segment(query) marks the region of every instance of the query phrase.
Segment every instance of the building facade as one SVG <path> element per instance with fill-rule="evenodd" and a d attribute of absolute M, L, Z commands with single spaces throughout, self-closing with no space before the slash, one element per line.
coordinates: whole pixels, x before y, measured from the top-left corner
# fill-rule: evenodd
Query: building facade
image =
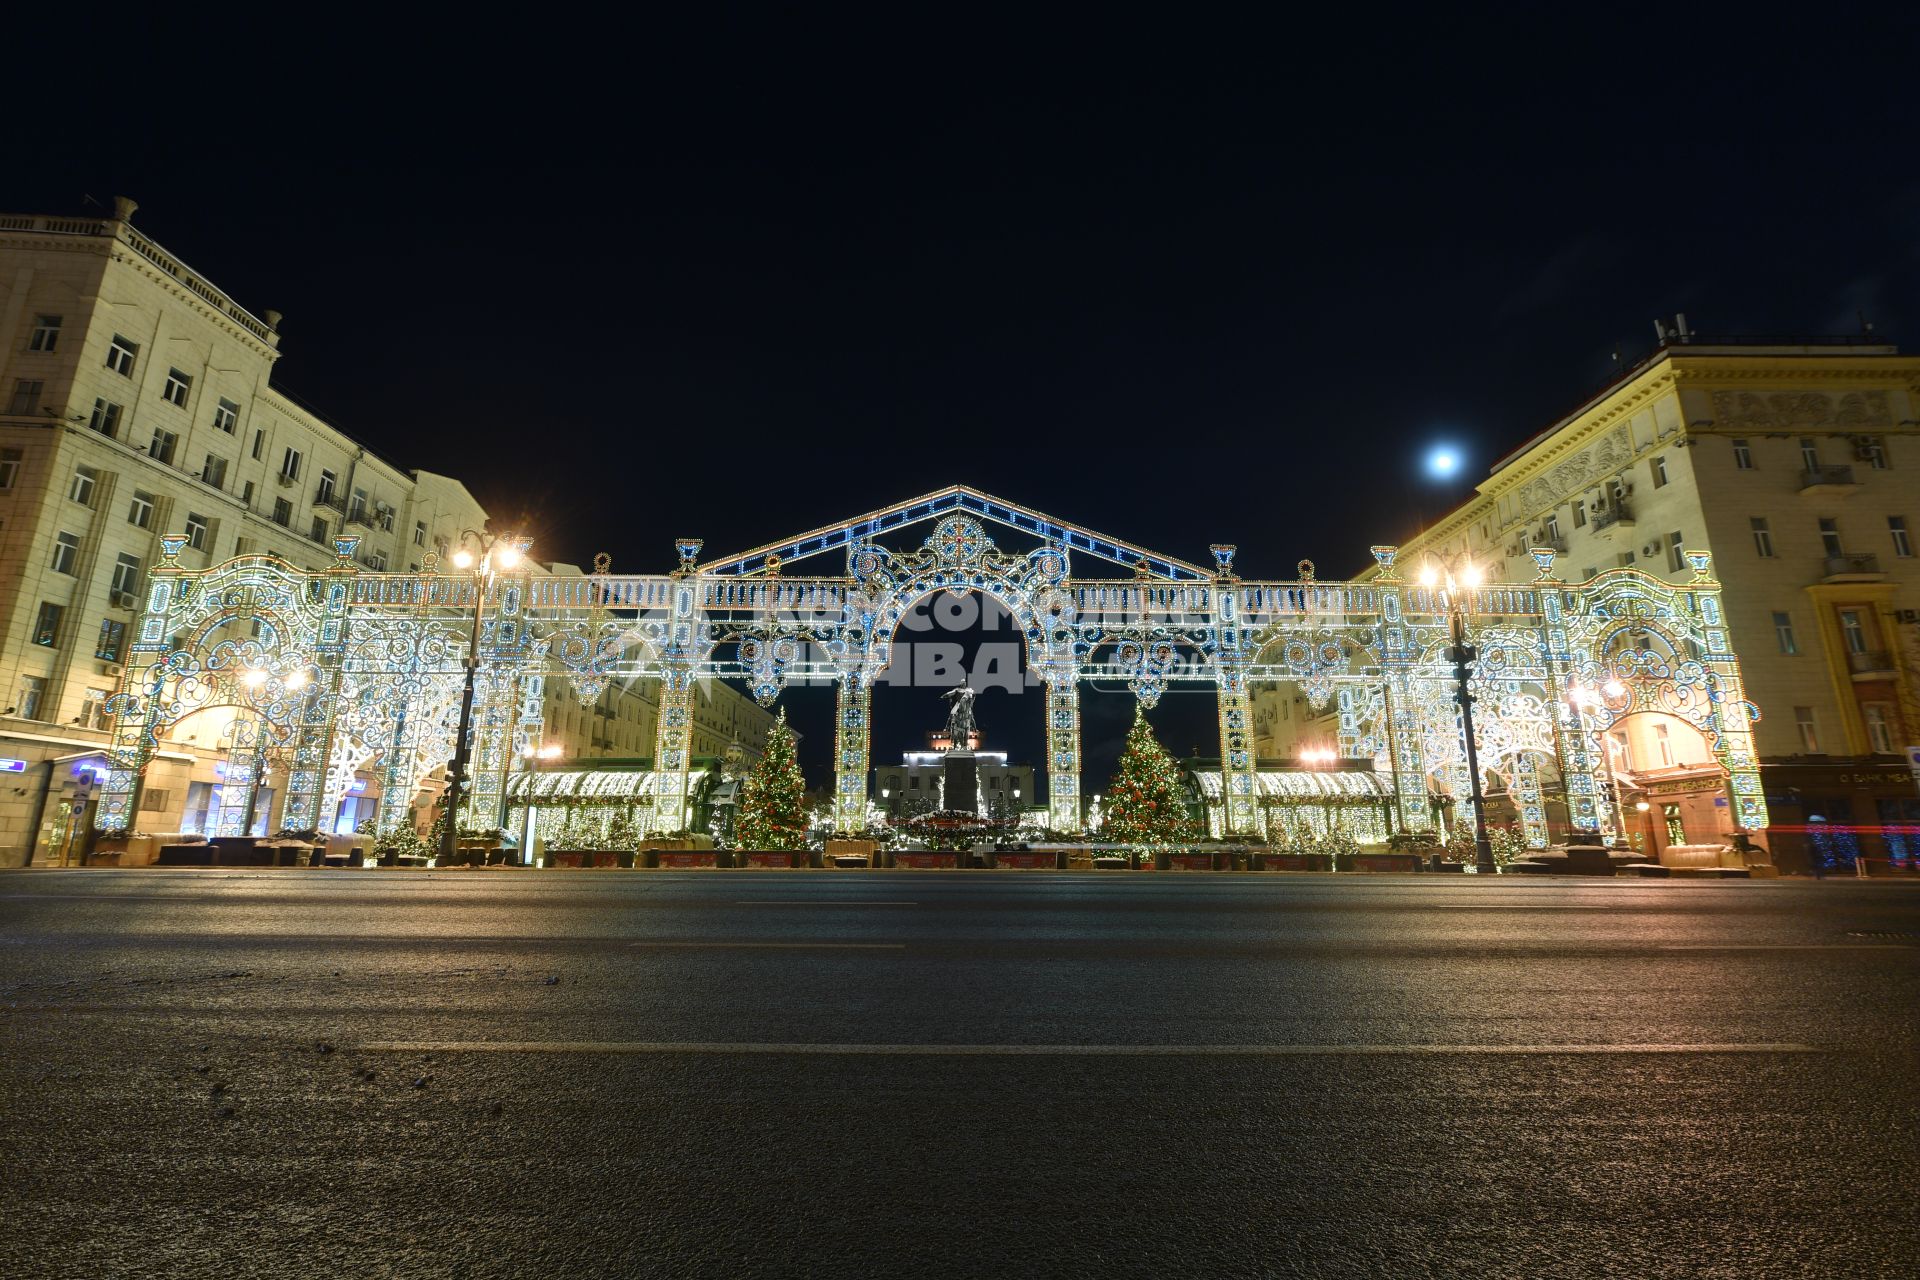
<path fill-rule="evenodd" d="M 110 219 L 0 214 L 0 523 L 0 761 L 0 865 L 75 856 L 86 836 L 87 805 L 101 768 L 108 697 L 114 692 L 161 534 L 185 536 L 180 563 L 197 569 L 239 556 L 268 555 L 309 571 L 335 563 L 334 536 L 357 534 L 356 560 L 369 571 L 420 571 L 487 522 L 487 513 L 456 478 L 401 468 L 313 414 L 270 384 L 281 343 L 276 312 L 252 313 L 133 227 L 134 203 L 121 200 Z M 182 723 L 157 760 L 142 792 L 139 827 L 152 832 L 202 832 L 216 811 L 228 726 L 213 711 Z M 611 688 L 592 708 L 579 708 L 562 688 L 548 694 L 548 722 L 566 756 L 646 755 L 654 739 L 651 689 Z M 717 756 L 735 737 L 755 751 L 772 717 L 733 689 L 719 684 L 696 702 L 696 735 Z M 332 823 L 347 832 L 372 812 L 378 783 L 369 776 L 343 802 Z M 272 832 L 278 819 L 268 789 L 257 811 L 255 831 Z"/>
<path fill-rule="evenodd" d="M 1654 355 L 1497 463 L 1469 501 L 1401 548 L 1400 563 L 1411 572 L 1425 559 L 1470 556 L 1496 579 L 1527 582 L 1535 575 L 1532 547 L 1552 548 L 1558 575 L 1577 582 L 1629 567 L 1679 582 L 1691 577 L 1684 550 L 1710 551 L 1748 695 L 1763 713 L 1754 731 L 1771 813 L 1770 844 L 1784 869 L 1849 863 L 1855 857 L 1911 859 L 1920 803 L 1900 754 L 1920 733 L 1920 564 L 1913 533 L 1920 516 L 1920 360 L 1871 339 L 1795 342 L 1709 341 L 1685 332 L 1683 320 Z M 1605 744 L 1625 827 L 1648 846 L 1719 842 L 1730 830 L 1720 778 L 1704 739 L 1676 717 L 1644 712 L 1615 727 Z M 1283 688 L 1258 709 L 1283 750 L 1281 727 L 1300 724 Z"/>

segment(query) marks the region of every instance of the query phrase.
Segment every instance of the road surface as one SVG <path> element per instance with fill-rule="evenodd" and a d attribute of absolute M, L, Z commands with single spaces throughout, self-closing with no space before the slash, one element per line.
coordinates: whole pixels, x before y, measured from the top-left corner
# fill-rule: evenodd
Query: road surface
<path fill-rule="evenodd" d="M 1909 1276 L 1920 1250 L 1920 885 L 1177 874 L 146 871 L 0 872 L 0 1276 L 501 1276 L 1070 1275 Z"/>

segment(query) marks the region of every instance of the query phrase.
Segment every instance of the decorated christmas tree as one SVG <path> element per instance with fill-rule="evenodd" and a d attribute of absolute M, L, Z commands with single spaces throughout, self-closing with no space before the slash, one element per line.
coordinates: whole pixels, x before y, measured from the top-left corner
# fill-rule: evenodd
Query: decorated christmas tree
<path fill-rule="evenodd" d="M 796 741 L 782 711 L 770 730 L 764 751 L 742 785 L 736 823 L 738 845 L 744 849 L 775 850 L 802 848 L 809 822 L 805 807 L 805 783 L 796 758 Z"/>
<path fill-rule="evenodd" d="M 1124 844 L 1169 844 L 1196 838 L 1202 833 L 1192 817 L 1178 769 L 1153 732 L 1139 706 L 1109 788 L 1101 833 L 1106 840 Z"/>

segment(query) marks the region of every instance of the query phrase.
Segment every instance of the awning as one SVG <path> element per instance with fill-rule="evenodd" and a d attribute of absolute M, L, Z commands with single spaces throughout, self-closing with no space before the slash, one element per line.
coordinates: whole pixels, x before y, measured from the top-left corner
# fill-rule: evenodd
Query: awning
<path fill-rule="evenodd" d="M 582 771 L 545 771 L 516 773 L 508 777 L 507 796 L 509 803 L 598 803 L 613 804 L 642 802 L 651 798 L 654 773 L 649 770 L 586 770 Z"/>
<path fill-rule="evenodd" d="M 1390 776 L 1368 771 L 1302 770 L 1298 771 L 1262 771 L 1256 774 L 1259 795 L 1277 800 L 1304 803 L 1364 803 L 1393 798 Z M 1209 801 L 1222 795 L 1221 774 L 1217 771 L 1195 771 L 1194 776 Z"/>

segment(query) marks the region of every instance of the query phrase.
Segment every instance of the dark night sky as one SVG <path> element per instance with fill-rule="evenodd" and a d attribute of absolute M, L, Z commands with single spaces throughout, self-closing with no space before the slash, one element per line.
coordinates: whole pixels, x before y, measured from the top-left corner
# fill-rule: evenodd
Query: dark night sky
<path fill-rule="evenodd" d="M 1777 30 L 1673 6 L 1478 20 L 1451 10 L 1413 22 L 1364 6 L 1275 26 L 996 22 L 971 8 L 905 22 L 735 13 L 698 28 L 599 19 L 572 29 L 405 30 L 400 25 L 193 30 L 181 19 L 90 27 L 85 59 L 40 59 L 45 93 L 16 95 L 0 208 L 66 212 L 122 192 L 142 202 L 138 225 L 253 309 L 286 312 L 278 384 L 399 463 L 459 474 L 507 524 L 523 511 L 546 555 L 583 562 L 605 549 L 625 571 L 668 569 L 674 535 L 704 535 L 711 551 L 746 547 L 958 480 L 1187 559 L 1236 541 L 1243 573 L 1284 577 L 1303 555 L 1334 577 L 1462 495 L 1419 478 L 1419 452 L 1441 437 L 1464 444 L 1473 470 L 1575 405 L 1677 310 L 1702 332 L 1856 332 L 1862 311 L 1895 342 L 1920 323 L 1920 182 L 1913 164 L 1916 25 L 1825 10 Z"/>

